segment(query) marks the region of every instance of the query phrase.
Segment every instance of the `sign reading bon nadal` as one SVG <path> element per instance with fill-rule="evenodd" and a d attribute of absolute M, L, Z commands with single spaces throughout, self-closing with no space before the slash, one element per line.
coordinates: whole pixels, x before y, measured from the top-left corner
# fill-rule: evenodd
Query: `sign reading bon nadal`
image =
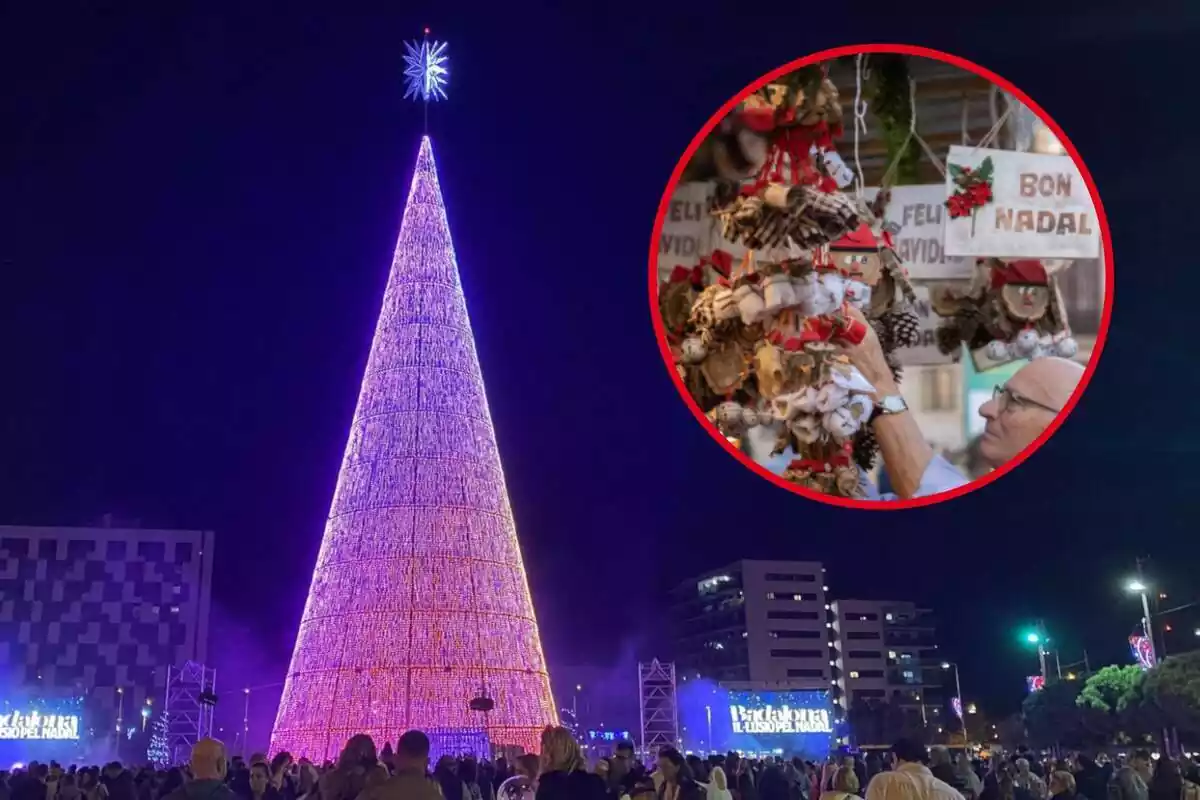
<path fill-rule="evenodd" d="M 948 150 L 945 200 L 948 216 L 944 229 L 944 250 L 947 256 L 991 256 L 1005 258 L 1044 258 L 1077 259 L 1098 258 L 1101 249 L 1099 222 L 1088 187 L 1071 157 L 954 146 Z"/>

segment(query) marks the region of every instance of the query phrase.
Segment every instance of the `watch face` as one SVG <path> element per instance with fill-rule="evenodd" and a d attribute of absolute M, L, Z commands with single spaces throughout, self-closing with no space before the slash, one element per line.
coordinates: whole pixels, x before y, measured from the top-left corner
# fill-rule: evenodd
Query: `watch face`
<path fill-rule="evenodd" d="M 883 399 L 882 406 L 886 413 L 899 413 L 907 410 L 907 406 L 903 398 L 897 395 L 892 395 Z"/>

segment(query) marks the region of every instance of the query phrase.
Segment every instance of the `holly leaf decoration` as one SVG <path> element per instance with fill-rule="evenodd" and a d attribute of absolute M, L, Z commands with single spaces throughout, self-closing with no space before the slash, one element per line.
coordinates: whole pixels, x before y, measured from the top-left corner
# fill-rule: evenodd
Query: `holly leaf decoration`
<path fill-rule="evenodd" d="M 993 174 L 993 162 L 990 156 L 984 159 L 981 163 L 978 170 L 978 176 L 981 181 L 990 181 Z"/>
<path fill-rule="evenodd" d="M 952 163 L 947 165 L 951 175 L 956 181 L 964 174 L 961 166 Z"/>

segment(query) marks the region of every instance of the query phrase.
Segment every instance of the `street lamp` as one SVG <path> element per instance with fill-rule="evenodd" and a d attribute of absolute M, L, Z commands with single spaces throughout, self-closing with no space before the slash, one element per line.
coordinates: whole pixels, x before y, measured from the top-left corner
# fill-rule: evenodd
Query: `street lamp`
<path fill-rule="evenodd" d="M 1025 633 L 1023 638 L 1028 643 L 1036 646 L 1038 654 L 1040 671 L 1044 682 L 1047 678 L 1047 674 L 1046 659 L 1047 653 L 1045 645 L 1050 641 L 1045 632 L 1043 625 L 1039 622 L 1038 627 Z"/>
<path fill-rule="evenodd" d="M 964 701 L 961 688 L 961 684 L 959 670 L 957 663 L 949 662 L 942 662 L 941 667 L 944 671 L 953 668 L 954 672 L 956 693 L 958 701 L 957 710 L 962 725 L 962 729 L 964 740 L 964 746 L 966 745 L 967 735 L 966 729 Z"/>
<path fill-rule="evenodd" d="M 1149 588 L 1143 580 L 1137 578 L 1129 581 L 1126 586 L 1127 591 L 1140 595 L 1143 612 L 1143 624 L 1144 634 L 1149 645 L 1151 665 L 1157 664 L 1157 657 L 1152 625 L 1152 619 L 1148 599 Z M 1139 571 L 1141 566 L 1139 561 Z"/>

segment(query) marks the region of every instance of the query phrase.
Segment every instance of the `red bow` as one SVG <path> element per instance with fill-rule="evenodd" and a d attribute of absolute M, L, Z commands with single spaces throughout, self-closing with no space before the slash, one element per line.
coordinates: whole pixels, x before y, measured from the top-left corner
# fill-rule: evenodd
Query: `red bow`
<path fill-rule="evenodd" d="M 703 284 L 703 267 L 698 265 L 690 269 L 682 266 L 676 266 L 670 274 L 669 283 L 675 283 L 689 282 L 694 285 L 698 286 Z"/>
<path fill-rule="evenodd" d="M 828 472 L 837 467 L 845 467 L 850 465 L 850 456 L 842 452 L 827 459 L 796 459 L 789 463 L 789 470 L 807 470 L 811 472 L 820 473 Z"/>
<path fill-rule="evenodd" d="M 724 277 L 729 277 L 732 270 L 732 255 L 726 251 L 720 250 L 714 250 L 710 255 L 701 259 L 701 266 L 709 266 Z"/>
<path fill-rule="evenodd" d="M 792 185 L 823 183 L 822 177 L 813 169 L 811 151 L 814 145 L 819 149 L 832 148 L 833 132 L 827 122 L 820 122 L 814 125 L 803 125 L 778 129 L 772 137 L 770 154 L 759 175 L 756 183 L 760 189 L 769 182 L 785 182 L 783 162 L 787 156 L 790 169 L 790 181 Z M 790 108 L 781 123 L 794 121 L 795 110 Z"/>

